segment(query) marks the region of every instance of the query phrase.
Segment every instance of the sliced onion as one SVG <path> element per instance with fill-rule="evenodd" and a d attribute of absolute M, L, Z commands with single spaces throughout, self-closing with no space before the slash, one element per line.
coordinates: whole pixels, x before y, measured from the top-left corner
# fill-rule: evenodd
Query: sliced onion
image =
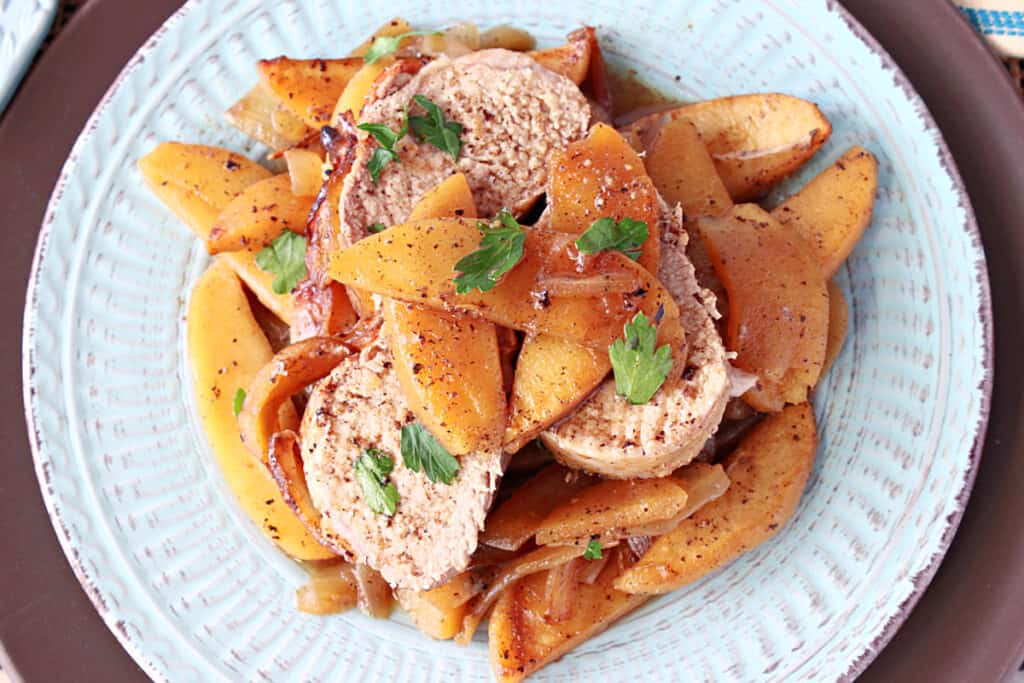
<path fill-rule="evenodd" d="M 545 587 L 545 602 L 548 606 L 546 614 L 546 619 L 551 622 L 556 623 L 564 621 L 572 616 L 578 583 L 577 574 L 580 568 L 580 562 L 588 562 L 580 558 L 576 558 L 560 566 L 549 570 Z"/>
<path fill-rule="evenodd" d="M 739 368 L 727 361 L 727 372 L 730 382 L 730 398 L 741 396 L 749 390 L 756 386 L 758 381 L 757 375 L 750 373 Z"/>
<path fill-rule="evenodd" d="M 462 629 L 455 639 L 456 643 L 467 644 L 471 641 L 476 629 L 505 589 L 521 578 L 537 572 L 548 570 L 566 563 L 584 553 L 584 548 L 576 546 L 543 546 L 513 560 L 496 571 L 487 583 L 487 589 L 475 598 L 470 604 L 470 608 L 464 620 Z"/>
<path fill-rule="evenodd" d="M 632 536 L 626 539 L 625 545 L 632 553 L 635 559 L 640 559 L 650 548 L 654 540 L 649 536 Z"/>
<path fill-rule="evenodd" d="M 601 558 L 587 561 L 580 569 L 577 574 L 577 581 L 591 586 L 598 578 L 606 565 L 611 554 L 608 552 L 602 552 Z"/>
<path fill-rule="evenodd" d="M 636 291 L 642 283 L 635 273 L 623 271 L 608 272 L 577 276 L 569 275 L 543 275 L 538 279 L 537 290 L 545 292 L 550 296 L 560 296 L 582 298 L 594 298 L 612 294 L 622 294 Z"/>
<path fill-rule="evenodd" d="M 389 617 L 393 608 L 394 600 L 392 589 L 378 572 L 365 564 L 355 564 L 353 571 L 354 578 L 358 588 L 358 607 L 366 615 L 375 618 L 385 618 Z"/>
<path fill-rule="evenodd" d="M 313 337 L 290 345 L 281 350 L 256 374 L 249 387 L 239 419 L 242 438 L 249 450 L 263 463 L 267 465 L 270 436 L 281 429 L 278 415 L 281 405 L 304 388 L 329 374 L 341 361 L 351 353 L 351 348 L 343 341 L 327 337 Z"/>
<path fill-rule="evenodd" d="M 342 557 L 348 557 L 352 554 L 347 549 L 326 536 L 322 529 L 322 516 L 313 503 L 307 484 L 299 451 L 298 438 L 294 431 L 286 430 L 272 434 L 268 451 L 268 466 L 273 478 L 282 494 L 282 498 L 317 542 Z"/>
<path fill-rule="evenodd" d="M 351 565 L 346 562 L 331 562 L 310 568 L 310 580 L 296 591 L 296 606 L 299 611 L 316 615 L 326 615 L 341 612 L 356 607 L 358 600 L 358 589 Z"/>

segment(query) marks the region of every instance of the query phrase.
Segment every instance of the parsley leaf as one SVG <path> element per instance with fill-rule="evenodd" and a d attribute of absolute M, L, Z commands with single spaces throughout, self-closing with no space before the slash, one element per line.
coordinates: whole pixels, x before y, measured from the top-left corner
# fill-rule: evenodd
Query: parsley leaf
<path fill-rule="evenodd" d="M 625 217 L 617 223 L 611 217 L 604 217 L 594 221 L 591 225 L 576 241 L 577 248 L 584 254 L 593 254 L 606 250 L 618 250 L 636 262 L 640 255 L 642 246 L 649 236 L 648 225 L 644 222 Z"/>
<path fill-rule="evenodd" d="M 307 276 L 305 257 L 307 242 L 305 236 L 286 230 L 257 254 L 255 260 L 258 267 L 262 270 L 276 275 L 272 285 L 273 292 L 277 294 L 285 294 L 289 292 L 303 279 Z"/>
<path fill-rule="evenodd" d="M 374 223 L 369 225 L 367 229 L 369 233 L 373 234 L 377 234 L 387 229 L 387 227 L 382 223 Z"/>
<path fill-rule="evenodd" d="M 369 132 L 381 147 L 375 149 L 367 165 L 369 171 L 374 184 L 378 183 L 380 173 L 387 164 L 393 162 L 400 162 L 399 157 L 393 146 L 407 134 L 409 127 L 409 119 L 407 115 L 401 127 L 397 132 L 393 131 L 384 124 L 380 123 L 360 123 L 357 128 Z"/>
<path fill-rule="evenodd" d="M 233 412 L 235 417 L 237 418 L 242 410 L 246 396 L 246 392 L 243 388 L 238 388 L 233 399 Z"/>
<path fill-rule="evenodd" d="M 584 553 L 583 558 L 587 560 L 598 560 L 603 558 L 602 550 L 602 546 L 600 542 L 597 538 L 592 538 L 587 545 Z"/>
<path fill-rule="evenodd" d="M 441 31 L 431 30 L 419 30 L 404 33 L 394 36 L 380 36 L 376 38 L 367 51 L 364 56 L 365 63 L 372 64 L 387 55 L 394 53 L 399 47 L 402 40 L 410 37 L 428 35 L 440 35 Z"/>
<path fill-rule="evenodd" d="M 456 294 L 465 294 L 475 288 L 483 292 L 491 290 L 502 276 L 508 272 L 523 258 L 526 232 L 517 222 L 511 213 L 506 210 L 498 212 L 497 223 L 491 224 L 478 222 L 477 226 L 482 234 L 480 249 L 460 259 L 454 266 L 454 270 L 460 273 L 455 279 Z"/>
<path fill-rule="evenodd" d="M 401 451 L 405 466 L 413 471 L 423 471 L 432 482 L 442 482 L 446 484 L 451 484 L 459 469 L 459 462 L 443 448 L 432 435 L 419 423 L 402 426 L 401 433 Z"/>
<path fill-rule="evenodd" d="M 617 394 L 623 396 L 633 405 L 647 403 L 664 382 L 672 366 L 671 351 L 669 345 L 663 345 L 655 351 L 656 335 L 656 326 L 650 323 L 642 312 L 638 312 L 632 320 L 624 326 L 625 339 L 616 340 L 609 348 L 609 356 L 614 374 Z M 660 320 L 660 311 L 655 320 Z"/>
<path fill-rule="evenodd" d="M 386 481 L 394 466 L 393 459 L 375 448 L 367 448 L 362 456 L 357 457 L 354 463 L 354 473 L 368 507 L 375 513 L 391 516 L 395 514 L 399 498 L 399 494 L 394 484 Z"/>
<path fill-rule="evenodd" d="M 418 116 L 410 116 L 409 120 L 413 133 L 419 141 L 424 141 L 450 154 L 457 161 L 463 143 L 459 137 L 463 129 L 462 125 L 456 122 L 446 120 L 441 108 L 423 95 L 414 95 L 412 99 L 428 113 L 428 117 Z"/>

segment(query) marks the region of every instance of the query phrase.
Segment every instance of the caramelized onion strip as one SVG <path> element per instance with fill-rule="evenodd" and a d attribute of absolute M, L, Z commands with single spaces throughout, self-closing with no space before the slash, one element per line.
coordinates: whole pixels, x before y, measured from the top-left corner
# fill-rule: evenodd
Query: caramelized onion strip
<path fill-rule="evenodd" d="M 329 374 L 351 351 L 349 345 L 340 340 L 327 337 L 314 337 L 297 342 L 282 349 L 256 374 L 250 385 L 238 420 L 243 441 L 254 456 L 266 465 L 271 436 L 281 428 L 278 417 L 280 407 L 295 394 Z"/>

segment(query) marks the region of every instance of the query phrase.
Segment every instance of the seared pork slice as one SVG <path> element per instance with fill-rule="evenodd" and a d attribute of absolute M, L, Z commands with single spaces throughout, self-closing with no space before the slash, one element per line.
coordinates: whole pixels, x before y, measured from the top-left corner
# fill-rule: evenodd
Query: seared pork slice
<path fill-rule="evenodd" d="M 401 456 L 400 439 L 401 427 L 415 421 L 392 368 L 390 352 L 379 342 L 346 359 L 313 389 L 302 421 L 301 439 L 306 479 L 315 506 L 323 515 L 322 530 L 328 537 L 341 539 L 354 551 L 357 560 L 373 567 L 393 586 L 421 591 L 439 584 L 467 566 L 503 470 L 501 448 L 459 457 L 460 470 L 451 485 L 431 482 L 424 473 L 406 469 Z M 393 517 L 372 512 L 354 475 L 354 462 L 369 448 L 376 448 L 392 458 L 395 466 L 388 478 L 397 487 L 400 497 Z"/>
<path fill-rule="evenodd" d="M 383 77 L 359 116 L 362 122 L 384 123 L 394 130 L 401 128 L 407 106 L 411 115 L 426 114 L 411 98 L 421 94 L 439 106 L 448 121 L 460 123 L 462 147 L 457 161 L 447 152 L 417 139 L 410 133 L 394 146 L 401 162 L 386 165 L 375 184 L 367 167 L 378 144 L 368 136 L 361 139 L 352 171 L 346 176 L 339 203 L 343 244 L 350 245 L 367 235 L 367 227 L 375 223 L 391 225 L 405 220 L 416 201 L 430 188 L 456 172 L 465 173 L 481 216 L 492 216 L 505 207 L 518 215 L 530 207 L 545 190 L 549 155 L 587 134 L 591 108 L 573 81 L 542 67 L 525 54 L 498 49 L 478 51 L 455 59 L 438 58 L 410 77 L 406 72 Z"/>
<path fill-rule="evenodd" d="M 730 394 L 730 382 L 725 349 L 714 323 L 714 295 L 700 287 L 696 279 L 693 265 L 686 256 L 687 234 L 683 228 L 681 212 L 663 207 L 661 224 L 662 246 L 659 278 L 678 303 L 688 346 L 686 363 L 674 365 L 665 383 L 647 404 L 632 405 L 616 394 L 614 379 L 607 379 L 588 400 L 566 420 L 541 434 L 543 442 L 564 465 L 613 478 L 661 477 L 688 463 L 698 454 L 706 441 L 717 429 Z"/>

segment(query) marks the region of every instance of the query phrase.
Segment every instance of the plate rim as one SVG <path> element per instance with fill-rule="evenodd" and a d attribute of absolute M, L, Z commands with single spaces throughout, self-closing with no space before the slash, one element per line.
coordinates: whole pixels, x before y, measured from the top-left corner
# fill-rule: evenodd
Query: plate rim
<path fill-rule="evenodd" d="M 974 210 L 958 167 L 945 138 L 925 102 L 910 80 L 888 52 L 845 6 L 834 0 L 820 0 L 828 11 L 835 12 L 854 36 L 881 60 L 883 69 L 891 71 L 898 86 L 918 110 L 925 130 L 934 133 L 940 164 L 952 182 L 958 201 L 964 212 L 962 226 L 981 257 L 972 264 L 978 287 L 978 318 L 982 335 L 982 379 L 978 386 L 982 398 L 961 488 L 954 497 L 955 509 L 946 518 L 938 546 L 927 565 L 910 578 L 914 586 L 911 592 L 893 612 L 883 629 L 855 660 L 851 660 L 849 669 L 838 680 L 851 681 L 857 678 L 896 634 L 926 590 L 948 551 L 967 506 L 978 472 L 991 412 L 995 357 L 991 288 L 987 260 Z M 64 521 L 51 491 L 41 455 L 40 433 L 32 407 L 34 365 L 30 348 L 39 284 L 39 268 L 51 235 L 57 205 L 69 180 L 69 171 L 99 117 L 103 115 L 123 82 L 174 24 L 200 4 L 197 0 L 186 0 L 134 51 L 91 112 L 65 159 L 48 200 L 33 254 L 23 315 L 22 338 L 22 400 L 34 468 L 46 511 L 64 555 L 78 581 L 106 626 L 132 658 L 153 680 L 167 680 L 160 669 L 145 655 L 141 646 L 114 617 L 66 534 Z"/>

